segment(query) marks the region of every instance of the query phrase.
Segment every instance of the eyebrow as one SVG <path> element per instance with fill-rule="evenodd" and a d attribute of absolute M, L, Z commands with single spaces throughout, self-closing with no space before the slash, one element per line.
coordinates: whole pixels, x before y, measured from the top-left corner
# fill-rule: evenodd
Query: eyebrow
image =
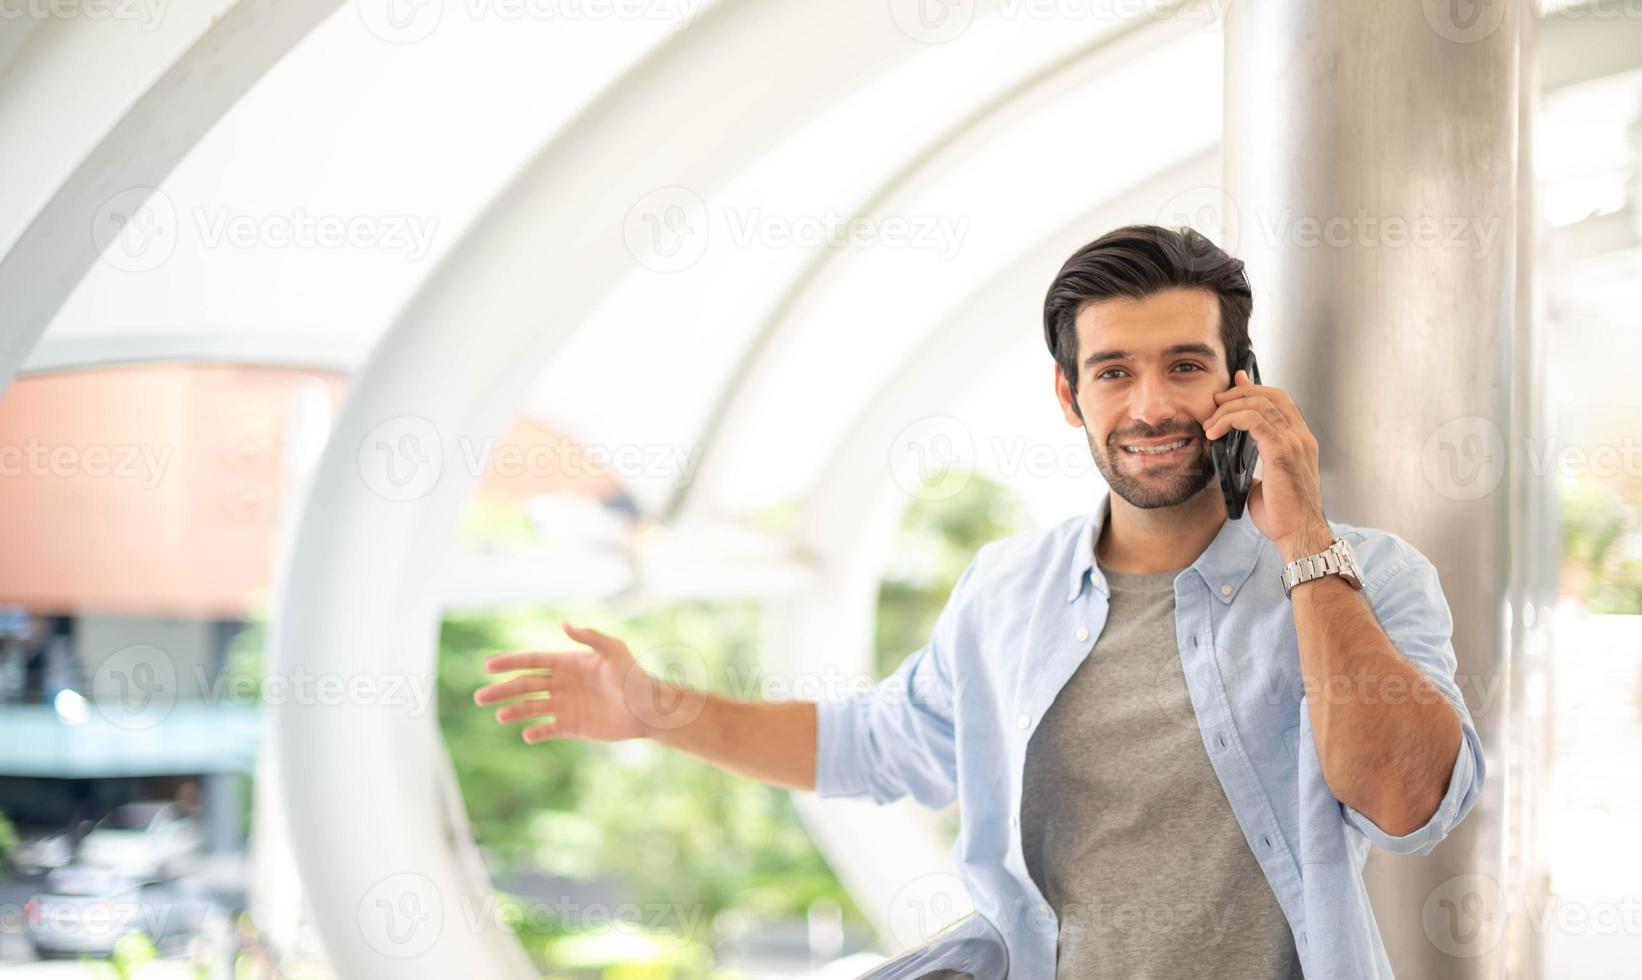
<path fill-rule="evenodd" d="M 1218 355 L 1212 347 L 1199 343 L 1180 343 L 1166 348 L 1161 352 L 1163 357 L 1167 357 L 1184 354 L 1194 354 L 1212 361 L 1217 360 Z M 1106 361 L 1126 361 L 1133 360 L 1133 356 L 1130 352 L 1121 350 L 1106 350 L 1093 352 L 1083 361 L 1084 369 Z"/>

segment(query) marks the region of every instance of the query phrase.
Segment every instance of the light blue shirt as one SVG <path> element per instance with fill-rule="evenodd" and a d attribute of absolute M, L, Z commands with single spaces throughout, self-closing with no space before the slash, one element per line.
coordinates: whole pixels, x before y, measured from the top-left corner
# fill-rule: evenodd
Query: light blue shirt
<path fill-rule="evenodd" d="M 1391 642 L 1436 685 L 1461 716 L 1463 735 L 1445 796 L 1427 824 L 1403 836 L 1392 836 L 1334 796 L 1324 780 L 1299 671 L 1299 646 L 1291 608 L 1281 584 L 1282 557 L 1246 517 L 1225 523 L 1207 549 L 1173 580 L 1178 648 L 1203 745 L 1242 831 L 1288 919 L 1307 977 L 1393 977 L 1360 873 L 1371 842 L 1391 852 L 1426 854 L 1474 807 L 1486 773 L 1481 743 L 1455 680 L 1451 613 L 1430 561 L 1395 533 L 1329 521 L 1334 534 L 1350 541 L 1361 568 L 1364 594 Z M 868 693 L 818 703 L 817 792 L 821 797 L 864 796 L 883 804 L 907 795 L 934 809 L 959 800 L 962 826 L 952 854 L 969 897 L 1005 938 L 1013 980 L 1054 977 L 1059 922 L 1024 865 L 1018 818 L 1027 744 L 1044 714 L 1099 637 L 1109 609 L 1109 590 L 1092 551 L 1111 504 L 1108 490 L 1095 512 L 983 545 L 957 582 L 927 642 Z"/>

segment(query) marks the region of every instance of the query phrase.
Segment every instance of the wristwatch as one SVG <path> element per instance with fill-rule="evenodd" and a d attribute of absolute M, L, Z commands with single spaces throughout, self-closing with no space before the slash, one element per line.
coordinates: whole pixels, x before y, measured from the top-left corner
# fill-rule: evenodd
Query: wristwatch
<path fill-rule="evenodd" d="M 1319 553 L 1303 557 L 1287 564 L 1281 575 L 1286 598 L 1295 586 L 1328 575 L 1339 575 L 1356 590 L 1362 590 L 1361 574 L 1355 556 L 1348 542 L 1343 538 L 1335 538 L 1327 549 Z"/>

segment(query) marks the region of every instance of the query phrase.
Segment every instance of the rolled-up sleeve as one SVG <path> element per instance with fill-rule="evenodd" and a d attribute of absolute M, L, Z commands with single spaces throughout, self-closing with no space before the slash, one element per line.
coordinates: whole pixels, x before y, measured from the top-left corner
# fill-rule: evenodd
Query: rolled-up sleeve
<path fill-rule="evenodd" d="M 1484 783 L 1485 767 L 1482 747 L 1473 719 L 1455 680 L 1457 660 L 1451 641 L 1453 625 L 1451 610 L 1443 594 L 1435 566 L 1411 546 L 1397 538 L 1401 551 L 1391 572 L 1365 585 L 1364 593 L 1392 644 L 1432 682 L 1460 717 L 1462 735 L 1446 791 L 1434 813 L 1423 826 L 1398 837 L 1387 833 L 1360 811 L 1342 802 L 1345 821 L 1373 844 L 1391 853 L 1427 854 L 1460 823 L 1476 803 Z"/>
<path fill-rule="evenodd" d="M 817 706 L 817 756 L 816 793 L 823 797 L 869 797 L 877 803 L 888 803 L 908 794 L 926 806 L 940 809 L 957 797 L 955 658 L 960 647 L 970 641 L 965 606 L 973 589 L 978 558 L 967 567 L 952 590 L 927 643 L 908 656 L 892 675 L 876 683 L 870 690 L 849 698 L 820 701 Z"/>

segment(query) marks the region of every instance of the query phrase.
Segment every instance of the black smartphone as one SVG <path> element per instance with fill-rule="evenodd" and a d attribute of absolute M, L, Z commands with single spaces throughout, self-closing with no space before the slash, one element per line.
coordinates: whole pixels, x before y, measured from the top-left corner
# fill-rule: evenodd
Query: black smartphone
<path fill-rule="evenodd" d="M 1210 442 L 1211 454 L 1229 519 L 1235 520 L 1242 517 L 1251 485 L 1258 456 L 1257 444 L 1254 438 L 1244 430 L 1232 427 L 1221 437 Z M 1250 383 L 1261 384 L 1256 358 L 1251 348 L 1244 354 L 1234 370 L 1240 369 L 1246 372 Z"/>

